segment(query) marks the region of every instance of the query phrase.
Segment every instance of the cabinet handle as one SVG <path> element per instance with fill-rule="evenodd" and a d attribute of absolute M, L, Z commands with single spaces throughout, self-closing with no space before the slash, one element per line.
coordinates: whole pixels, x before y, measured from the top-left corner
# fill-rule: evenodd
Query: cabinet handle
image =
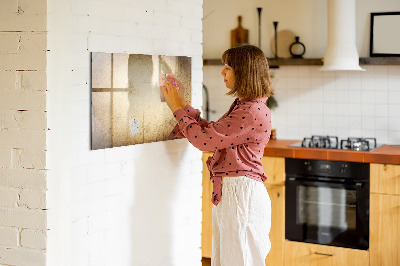
<path fill-rule="evenodd" d="M 314 252 L 314 254 L 318 255 L 331 256 L 332 256 L 332 257 L 336 255 L 334 254 L 330 254 L 324 253 Z"/>

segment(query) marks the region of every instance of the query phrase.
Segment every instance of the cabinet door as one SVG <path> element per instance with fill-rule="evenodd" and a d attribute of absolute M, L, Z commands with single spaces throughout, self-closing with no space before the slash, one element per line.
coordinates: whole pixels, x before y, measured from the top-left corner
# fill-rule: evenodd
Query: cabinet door
<path fill-rule="evenodd" d="M 285 241 L 285 266 L 365 266 L 369 265 L 369 255 L 368 251 L 344 248 L 312 244 L 289 241 Z"/>
<path fill-rule="evenodd" d="M 394 195 L 371 194 L 370 199 L 370 254 L 371 266 L 389 266 L 400 265 L 400 196 Z"/>
<path fill-rule="evenodd" d="M 281 157 L 276 157 L 264 156 L 262 159 L 263 168 L 268 178 L 267 179 L 265 183 L 267 184 L 280 185 L 284 185 L 285 183 L 285 158 Z"/>
<path fill-rule="evenodd" d="M 396 195 L 400 195 L 400 165 L 380 164 L 374 164 L 370 163 L 370 189 L 371 193 L 380 193 Z"/>
<path fill-rule="evenodd" d="M 284 236 L 285 230 L 284 224 L 285 211 L 284 213 L 285 199 L 285 191 L 284 186 L 277 186 L 265 184 L 271 201 L 271 206 L 272 210 L 271 215 L 271 230 L 269 236 L 271 243 L 271 249 L 266 258 L 266 266 L 276 266 L 283 265 Z"/>
<path fill-rule="evenodd" d="M 202 159 L 203 163 L 203 179 L 202 184 L 203 188 L 202 197 L 202 241 L 201 239 L 202 245 L 202 257 L 211 258 L 212 250 L 212 204 L 211 200 L 212 192 L 212 184 L 210 181 L 210 177 L 208 169 L 206 165 L 206 162 L 209 156 L 213 156 L 211 152 L 205 152 Z"/>

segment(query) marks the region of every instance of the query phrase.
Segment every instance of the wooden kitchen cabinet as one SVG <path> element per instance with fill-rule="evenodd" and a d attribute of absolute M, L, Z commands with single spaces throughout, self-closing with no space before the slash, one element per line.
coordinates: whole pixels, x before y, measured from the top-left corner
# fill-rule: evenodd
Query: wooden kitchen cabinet
<path fill-rule="evenodd" d="M 284 188 L 285 180 L 285 158 L 281 157 L 274 157 L 264 156 L 262 159 L 263 168 L 268 178 L 265 183 L 271 202 L 271 230 L 269 235 L 271 243 L 271 249 L 266 259 L 266 266 L 276 266 L 283 265 L 284 236 L 285 234 L 285 187 Z"/>
<path fill-rule="evenodd" d="M 368 251 L 345 248 L 313 244 L 290 241 L 286 240 L 284 244 L 284 251 L 285 255 L 284 264 L 286 266 L 353 266 L 365 266 L 369 265 L 369 255 Z"/>
<path fill-rule="evenodd" d="M 276 266 L 283 265 L 284 236 L 285 234 L 285 224 L 284 220 L 285 214 L 284 212 L 285 208 L 285 201 L 284 203 L 285 195 L 285 187 L 283 186 L 271 185 L 265 184 L 271 201 L 271 228 L 269 236 L 271 243 L 271 249 L 268 254 L 266 258 L 266 266 Z"/>
<path fill-rule="evenodd" d="M 202 157 L 203 165 L 203 179 L 202 184 L 203 188 L 202 197 L 202 233 L 201 237 L 202 249 L 202 257 L 211 258 L 212 252 L 212 207 L 213 205 L 211 201 L 212 191 L 212 183 L 210 180 L 210 175 L 206 163 L 208 157 L 214 154 L 210 152 L 204 152 Z"/>
<path fill-rule="evenodd" d="M 370 207 L 370 266 L 389 266 L 400 265 L 400 183 L 400 165 L 378 164 L 370 164 L 371 170 L 370 176 L 371 182 Z"/>
<path fill-rule="evenodd" d="M 284 165 L 285 159 L 282 157 L 263 157 L 262 161 L 264 168 L 264 170 L 268 178 L 265 184 L 266 187 L 271 200 L 272 210 L 272 216 L 270 238 L 272 247 L 266 259 L 266 266 L 276 266 L 283 265 L 284 223 L 284 182 L 285 178 L 284 171 Z M 207 158 L 213 154 L 210 152 L 205 152 L 203 155 L 203 180 L 202 211 L 202 257 L 210 258 L 212 254 L 212 205 L 211 201 L 212 189 L 212 185 L 206 164 Z"/>
<path fill-rule="evenodd" d="M 400 195 L 400 165 L 382 164 L 378 164 L 370 163 L 370 189 L 371 193 L 380 193 L 385 194 Z"/>

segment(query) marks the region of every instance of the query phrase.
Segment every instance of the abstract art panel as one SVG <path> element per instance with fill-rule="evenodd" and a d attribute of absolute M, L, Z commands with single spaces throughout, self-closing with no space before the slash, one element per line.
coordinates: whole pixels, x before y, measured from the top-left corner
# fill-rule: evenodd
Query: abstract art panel
<path fill-rule="evenodd" d="M 91 146 L 93 150 L 168 140 L 170 132 L 177 123 L 166 103 L 162 99 L 159 87 L 159 78 L 161 74 L 172 74 L 181 81 L 185 91 L 186 102 L 191 103 L 191 58 L 183 56 L 174 56 L 106 53 L 91 53 Z"/>

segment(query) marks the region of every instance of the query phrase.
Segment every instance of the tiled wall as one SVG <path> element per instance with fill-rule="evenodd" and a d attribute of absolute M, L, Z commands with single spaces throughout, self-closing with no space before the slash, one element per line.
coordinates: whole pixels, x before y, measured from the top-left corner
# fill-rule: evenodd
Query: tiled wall
<path fill-rule="evenodd" d="M 376 65 L 365 65 L 366 72 L 339 71 L 335 72 L 321 72 L 318 66 L 283 66 L 278 69 L 272 69 L 273 83 L 276 98 L 279 106 L 272 111 L 272 119 L 273 127 L 277 129 L 277 137 L 284 139 L 300 139 L 307 136 L 316 135 L 336 135 L 340 138 L 355 137 L 376 137 L 378 142 L 382 144 L 400 144 L 400 66 Z M 225 96 L 226 89 L 219 73 L 223 66 L 209 66 L 204 68 L 204 83 L 210 91 L 210 109 L 218 111 L 211 116 L 212 121 L 219 118 L 227 109 L 232 101 L 232 98 Z"/>

